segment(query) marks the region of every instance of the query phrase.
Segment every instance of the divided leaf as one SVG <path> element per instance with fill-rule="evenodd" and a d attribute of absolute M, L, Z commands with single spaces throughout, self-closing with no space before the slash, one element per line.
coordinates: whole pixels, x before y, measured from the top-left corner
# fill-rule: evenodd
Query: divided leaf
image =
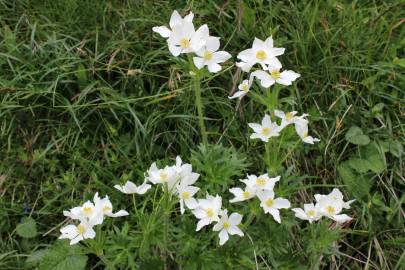
<path fill-rule="evenodd" d="M 16 231 L 19 236 L 25 238 L 32 238 L 36 236 L 37 234 L 37 230 L 36 223 L 34 219 L 30 217 L 26 217 L 22 219 L 21 223 L 17 225 Z"/>
<path fill-rule="evenodd" d="M 345 136 L 346 140 L 353 144 L 360 145 L 365 145 L 369 144 L 370 140 L 369 136 L 365 135 L 362 130 L 358 127 L 356 126 L 352 126 L 347 132 Z"/>

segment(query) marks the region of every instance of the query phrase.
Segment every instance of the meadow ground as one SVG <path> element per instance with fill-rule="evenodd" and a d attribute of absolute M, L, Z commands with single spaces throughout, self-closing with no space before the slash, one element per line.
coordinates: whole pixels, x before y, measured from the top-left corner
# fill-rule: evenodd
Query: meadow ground
<path fill-rule="evenodd" d="M 0 0 L 0 269 L 366 269 L 405 269 L 403 144 L 404 140 L 404 30 L 405 6 L 402 1 L 277 1 L 251 0 L 213 1 L 114 0 L 108 1 L 58 0 Z M 120 193 L 112 187 L 126 179 L 141 183 L 151 163 L 172 164 L 178 154 L 202 175 L 197 185 L 204 191 L 221 194 L 225 202 L 232 197 L 227 190 L 248 173 L 264 172 L 263 144 L 250 140 L 247 123 L 260 121 L 267 107 L 247 97 L 240 102 L 227 99 L 244 75 L 234 65 L 237 53 L 249 47 L 254 37 L 264 38 L 274 36 L 275 44 L 286 48 L 286 54 L 280 58 L 287 67 L 302 74 L 296 83 L 281 92 L 278 108 L 310 113 L 310 131 L 322 141 L 314 145 L 301 144 L 291 152 L 277 172 L 282 176 L 276 190 L 298 207 L 317 193 L 325 193 L 338 186 L 347 199 L 356 199 L 348 213 L 354 220 L 341 226 L 325 219 L 311 225 L 296 218 L 290 210 L 282 213 L 283 222 L 279 224 L 267 215 L 255 211 L 257 206 L 249 204 L 229 205 L 232 211 L 255 214 L 244 229 L 245 237 L 233 237 L 223 246 L 218 245 L 217 233 L 208 228 L 195 233 L 196 220 L 190 212 L 180 216 L 177 204 L 169 202 L 160 207 L 161 194 L 156 188 L 136 200 L 138 211 L 134 212 L 132 197 Z M 151 30 L 153 26 L 167 24 L 174 8 L 183 14 L 193 10 L 196 24 L 208 23 L 212 35 L 221 36 L 221 46 L 234 56 L 217 76 L 206 76 L 202 86 L 202 100 L 204 105 L 209 145 L 202 146 L 186 58 L 171 56 L 164 40 Z M 117 209 L 128 209 L 130 216 L 104 222 L 96 240 L 70 247 L 65 241 L 57 240 L 61 226 L 67 221 L 61 212 L 91 198 L 96 191 L 103 195 L 108 194 Z"/>

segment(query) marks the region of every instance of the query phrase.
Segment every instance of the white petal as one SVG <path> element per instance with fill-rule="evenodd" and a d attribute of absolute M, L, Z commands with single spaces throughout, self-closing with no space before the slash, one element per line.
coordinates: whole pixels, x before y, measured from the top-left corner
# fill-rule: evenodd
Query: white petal
<path fill-rule="evenodd" d="M 168 40 L 168 46 L 169 50 L 173 56 L 177 56 L 175 57 L 179 56 L 182 51 L 182 48 L 178 46 L 176 46 Z"/>
<path fill-rule="evenodd" d="M 242 215 L 241 215 L 238 213 L 232 213 L 229 217 L 229 223 L 232 225 L 237 225 L 241 223 L 242 219 Z"/>
<path fill-rule="evenodd" d="M 233 95 L 227 98 L 232 99 L 240 98 L 246 95 L 248 93 L 244 91 L 238 91 L 233 94 L 235 95 Z"/>
<path fill-rule="evenodd" d="M 209 71 L 212 73 L 220 72 L 219 71 L 223 68 L 218 64 L 214 63 L 210 63 L 209 65 L 208 63 L 208 67 L 207 65 Z"/>
<path fill-rule="evenodd" d="M 118 211 L 119 212 L 109 214 L 108 216 L 113 217 L 120 217 L 129 215 L 129 214 L 128 212 L 124 210 L 122 210 Z"/>
<path fill-rule="evenodd" d="M 222 245 L 226 242 L 228 241 L 229 237 L 228 232 L 225 230 L 221 230 L 219 234 L 220 242 L 219 244 Z"/>
<path fill-rule="evenodd" d="M 207 218 L 206 218 L 199 220 L 199 222 L 197 224 L 196 232 L 197 231 L 198 231 L 205 226 L 210 224 L 210 220 Z"/>
<path fill-rule="evenodd" d="M 280 209 L 286 209 L 290 207 L 291 206 L 290 202 L 286 199 L 282 198 L 277 198 L 275 199 L 274 199 L 273 203 L 273 207 Z"/>
<path fill-rule="evenodd" d="M 169 29 L 165 26 L 157 26 L 152 28 L 153 31 L 159 34 L 164 38 L 168 38 L 171 34 L 171 30 Z"/>
<path fill-rule="evenodd" d="M 268 211 L 278 223 L 281 223 L 280 213 L 278 209 L 273 208 L 269 208 Z"/>
<path fill-rule="evenodd" d="M 296 217 L 303 220 L 308 220 L 308 218 L 304 210 L 300 208 L 292 208 L 294 209 L 290 209 L 294 212 L 295 212 L 295 217 Z"/>
<path fill-rule="evenodd" d="M 228 52 L 224 51 L 219 51 L 214 53 L 213 54 L 213 61 L 218 63 L 222 63 L 226 61 L 232 57 Z"/>
<path fill-rule="evenodd" d="M 206 45 L 205 45 L 207 50 L 211 52 L 215 52 L 219 49 L 220 45 L 220 39 L 217 37 L 208 37 L 206 41 Z"/>
<path fill-rule="evenodd" d="M 331 217 L 334 220 L 339 223 L 342 223 L 352 220 L 352 218 L 345 214 L 341 214 L 339 215 L 335 215 Z"/>
<path fill-rule="evenodd" d="M 199 57 L 193 57 L 193 61 L 195 65 L 198 69 L 201 69 L 205 64 L 205 60 L 203 58 Z"/>
<path fill-rule="evenodd" d="M 182 20 L 182 18 L 178 12 L 176 11 L 178 10 L 174 10 L 171 16 L 169 24 L 171 28 L 172 28 L 177 25 L 181 24 Z"/>
<path fill-rule="evenodd" d="M 244 233 L 236 226 L 232 226 L 228 229 L 228 233 L 231 235 L 238 235 L 242 237 L 244 236 Z"/>

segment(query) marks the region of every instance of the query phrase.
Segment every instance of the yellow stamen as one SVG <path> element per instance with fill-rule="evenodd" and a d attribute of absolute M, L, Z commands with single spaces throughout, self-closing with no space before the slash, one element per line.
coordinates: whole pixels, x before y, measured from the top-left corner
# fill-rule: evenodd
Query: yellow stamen
<path fill-rule="evenodd" d="M 293 119 L 294 115 L 290 112 L 288 112 L 285 116 L 285 117 L 287 121 L 291 121 Z"/>
<path fill-rule="evenodd" d="M 261 50 L 260 50 L 256 52 L 256 58 L 260 60 L 261 61 L 265 60 L 267 57 L 267 55 L 265 51 Z"/>
<path fill-rule="evenodd" d="M 185 200 L 190 199 L 190 193 L 188 192 L 183 192 L 182 194 L 182 198 Z"/>
<path fill-rule="evenodd" d="M 84 214 L 88 216 L 92 214 L 93 210 L 91 207 L 84 207 L 83 210 Z"/>
<path fill-rule="evenodd" d="M 189 39 L 184 38 L 180 40 L 180 46 L 184 49 L 189 47 L 190 46 L 190 42 Z"/>
<path fill-rule="evenodd" d="M 277 79 L 281 78 L 280 77 L 280 73 L 279 70 L 272 70 L 270 73 L 271 77 L 276 80 Z"/>
<path fill-rule="evenodd" d="M 327 205 L 326 210 L 329 215 L 334 215 L 335 213 L 335 208 L 332 206 L 328 206 Z"/>
<path fill-rule="evenodd" d="M 78 233 L 78 234 L 82 235 L 86 232 L 86 228 L 82 225 L 78 225 L 76 228 L 76 229 Z"/>
<path fill-rule="evenodd" d="M 265 202 L 268 207 L 272 207 L 273 203 L 273 199 L 269 198 L 269 199 L 265 201 L 267 202 Z"/>
<path fill-rule="evenodd" d="M 266 183 L 266 179 L 259 177 L 258 179 L 257 177 L 256 184 L 259 186 L 264 186 Z"/>
<path fill-rule="evenodd" d="M 110 212 L 112 209 L 112 208 L 108 206 L 104 206 L 103 208 L 103 212 L 106 213 Z"/>
<path fill-rule="evenodd" d="M 248 199 L 250 196 L 250 192 L 246 191 L 244 192 L 243 193 L 243 198 Z"/>
<path fill-rule="evenodd" d="M 210 218 L 214 216 L 214 212 L 213 211 L 211 208 L 207 208 L 209 209 L 206 209 L 206 213 L 209 218 L 210 216 Z"/>
<path fill-rule="evenodd" d="M 224 222 L 223 227 L 225 229 L 229 229 L 230 227 L 230 223 L 228 222 Z"/>
<path fill-rule="evenodd" d="M 311 209 L 312 210 L 308 210 L 307 215 L 309 217 L 314 217 L 316 213 L 315 212 L 315 211 Z"/>
<path fill-rule="evenodd" d="M 241 89 L 242 91 L 247 92 L 248 92 L 249 88 L 248 90 L 248 85 L 244 84 L 242 84 Z"/>
<path fill-rule="evenodd" d="M 262 128 L 262 133 L 264 136 L 268 136 L 270 133 L 270 128 L 264 127 L 266 128 Z"/>
<path fill-rule="evenodd" d="M 168 179 L 168 173 L 164 172 L 162 172 L 161 171 L 160 176 L 161 181 L 166 182 Z"/>
<path fill-rule="evenodd" d="M 212 59 L 213 57 L 213 53 L 208 51 L 205 51 L 203 57 L 204 59 L 208 61 Z"/>

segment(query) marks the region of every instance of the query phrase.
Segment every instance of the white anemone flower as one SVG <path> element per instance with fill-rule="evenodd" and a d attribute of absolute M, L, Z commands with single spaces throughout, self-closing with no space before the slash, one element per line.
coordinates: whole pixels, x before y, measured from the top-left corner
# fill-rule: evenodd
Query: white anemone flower
<path fill-rule="evenodd" d="M 265 71 L 263 70 L 259 70 L 252 72 L 251 76 L 258 78 L 262 87 L 267 88 L 268 88 L 276 83 L 281 84 L 287 86 L 291 85 L 296 79 L 300 77 L 300 74 L 290 70 L 287 70 L 280 72 L 281 67 L 277 66 L 266 66 Z"/>
<path fill-rule="evenodd" d="M 262 120 L 262 121 L 261 125 L 256 123 L 248 123 L 249 127 L 253 129 L 254 133 L 249 137 L 252 139 L 256 139 L 258 138 L 265 142 L 268 142 L 269 138 L 279 136 L 280 127 L 274 122 L 272 122 L 270 116 L 266 114 Z"/>
<path fill-rule="evenodd" d="M 219 64 L 224 62 L 231 58 L 231 56 L 228 52 L 224 51 L 218 51 L 220 44 L 219 38 L 216 37 L 209 36 L 205 38 L 205 46 L 200 49 L 196 53 L 198 57 L 193 57 L 193 62 L 198 69 L 204 68 L 202 67 L 207 66 L 209 72 L 214 73 L 218 72 L 223 68 Z"/>
<path fill-rule="evenodd" d="M 240 188 L 232 188 L 228 191 L 234 195 L 234 198 L 230 200 L 231 203 L 244 201 L 253 198 L 256 194 L 256 189 L 248 186 L 244 190 Z"/>
<path fill-rule="evenodd" d="M 222 199 L 219 195 L 213 196 L 207 194 L 205 199 L 199 199 L 198 201 L 198 205 L 193 211 L 193 213 L 198 220 L 196 231 L 198 231 L 205 226 L 211 224 L 212 222 L 216 222 L 219 221 L 219 215 L 218 217 L 222 204 Z"/>
<path fill-rule="evenodd" d="M 175 167 L 171 167 L 167 166 L 163 169 L 159 169 L 156 165 L 156 163 L 153 163 L 147 172 L 146 180 L 149 181 L 154 184 L 168 184 L 170 190 L 178 181 L 178 178 L 176 174 L 176 170 Z"/>
<path fill-rule="evenodd" d="M 270 191 L 266 190 L 267 191 L 258 192 L 258 194 L 257 195 L 261 202 L 260 206 L 263 208 L 265 213 L 268 213 L 272 215 L 275 220 L 279 223 L 281 223 L 280 213 L 279 209 L 286 209 L 290 208 L 291 204 L 290 203 L 287 199 L 283 198 L 275 198 L 274 195 L 275 197 L 274 191 Z"/>
<path fill-rule="evenodd" d="M 186 185 L 186 186 L 179 185 L 177 188 L 177 193 L 179 197 L 181 215 L 185 212 L 185 209 L 184 205 L 189 209 L 193 210 L 194 209 L 198 206 L 198 202 L 197 201 L 193 196 L 198 192 L 200 188 L 193 186 Z"/>
<path fill-rule="evenodd" d="M 298 111 L 294 111 L 288 112 L 286 113 L 280 110 L 274 110 L 274 112 L 275 116 L 281 119 L 280 129 L 281 128 L 283 128 L 291 124 L 294 124 L 298 117 L 296 116 L 297 112 Z"/>
<path fill-rule="evenodd" d="M 176 164 L 174 168 L 177 175 L 177 184 L 182 186 L 193 185 L 198 179 L 200 175 L 201 174 L 196 173 L 192 171 L 192 165 L 187 163 L 183 163 L 181 157 L 177 155 L 176 160 Z"/>
<path fill-rule="evenodd" d="M 207 36 L 209 31 L 207 24 L 201 26 L 196 32 L 193 24 L 189 22 L 185 22 L 180 25 L 176 25 L 172 28 L 172 32 L 170 36 L 167 40 L 168 45 L 169 49 L 173 56 L 178 56 L 183 53 L 194 53 L 198 51 L 205 45 L 205 41 L 203 37 Z"/>
<path fill-rule="evenodd" d="M 63 211 L 63 215 L 68 217 L 74 220 L 79 220 L 87 224 L 98 225 L 102 223 L 103 221 L 103 215 L 100 211 L 92 202 L 88 201 L 81 206 L 75 207 L 71 209 L 68 211 Z"/>
<path fill-rule="evenodd" d="M 337 201 L 332 198 L 328 196 L 324 196 L 326 197 L 323 197 L 318 201 L 316 205 L 319 209 L 319 210 L 322 214 L 323 215 L 339 223 L 343 223 L 351 220 L 352 218 L 345 214 L 340 214 L 343 209 L 343 204 L 341 201 Z"/>
<path fill-rule="evenodd" d="M 73 245 L 84 239 L 93 239 L 96 235 L 96 233 L 93 228 L 93 225 L 85 222 L 82 222 L 78 225 L 68 225 L 60 229 L 61 235 L 58 239 L 70 239 L 70 245 Z"/>
<path fill-rule="evenodd" d="M 141 195 L 146 193 L 148 189 L 152 188 L 150 187 L 152 186 L 146 183 L 145 182 L 138 186 L 134 183 L 130 181 L 128 181 L 123 185 L 114 185 L 114 189 L 115 188 L 123 193 L 128 194 L 139 194 Z"/>
<path fill-rule="evenodd" d="M 273 47 L 273 40 L 271 36 L 264 41 L 257 38 L 255 38 L 253 43 L 252 48 L 243 51 L 238 54 L 237 58 L 242 61 L 235 64 L 245 72 L 249 72 L 252 67 L 257 63 L 261 64 L 263 68 L 267 65 L 273 65 L 282 67 L 280 61 L 275 57 L 282 55 L 286 49 L 282 48 L 277 48 Z"/>
<path fill-rule="evenodd" d="M 303 209 L 299 208 L 293 208 L 292 211 L 295 212 L 295 216 L 300 219 L 309 221 L 311 223 L 318 220 L 322 217 L 322 215 L 317 207 L 312 203 L 308 204 L 304 204 L 304 208 Z"/>
<path fill-rule="evenodd" d="M 232 213 L 228 218 L 227 210 L 225 210 L 221 212 L 221 218 L 218 222 L 218 223 L 214 225 L 213 230 L 215 231 L 219 231 L 219 236 L 220 240 L 219 244 L 222 246 L 229 239 L 229 235 L 238 235 L 242 237 L 244 236 L 244 234 L 240 229 L 238 226 L 241 222 L 242 220 L 242 215 L 241 215 L 237 213 Z"/>
<path fill-rule="evenodd" d="M 308 135 L 308 121 L 300 121 L 295 123 L 295 128 L 296 132 L 304 143 L 313 144 L 320 141 L 319 139 Z"/>
<path fill-rule="evenodd" d="M 247 179 L 241 180 L 241 182 L 245 183 L 247 186 L 253 189 L 260 190 L 273 190 L 276 183 L 280 180 L 280 176 L 274 177 L 275 178 L 270 178 L 267 173 L 259 176 L 253 175 L 247 175 Z"/>
<path fill-rule="evenodd" d="M 252 80 L 243 80 L 243 81 L 238 87 L 239 91 L 235 92 L 231 97 L 227 97 L 230 99 L 234 99 L 238 98 L 240 99 L 246 95 L 250 90 L 250 88 L 252 84 Z"/>
<path fill-rule="evenodd" d="M 101 215 L 111 217 L 120 217 L 129 215 L 128 211 L 122 210 L 117 211 L 119 212 L 113 213 L 113 207 L 111 201 L 110 201 L 108 196 L 105 196 L 105 197 L 101 199 L 98 195 L 98 193 L 97 192 L 94 196 L 93 200 L 95 205 L 95 208 L 99 211 Z"/>
<path fill-rule="evenodd" d="M 192 23 L 193 18 L 194 14 L 191 12 L 183 18 L 180 15 L 176 10 L 174 10 L 171 16 L 169 24 L 170 28 L 170 30 L 168 27 L 164 26 L 157 26 L 152 28 L 153 31 L 159 34 L 164 38 L 169 38 L 172 32 L 172 30 L 171 29 L 178 25 L 182 25 L 185 23 Z"/>
<path fill-rule="evenodd" d="M 314 196 L 317 202 L 322 198 L 326 197 L 330 197 L 331 199 L 340 203 L 342 203 L 342 207 L 345 209 L 350 209 L 350 204 L 354 202 L 356 200 L 352 200 L 345 202 L 344 201 L 343 195 L 342 193 L 338 188 L 334 188 L 331 193 L 330 193 L 327 195 L 315 194 Z"/>

